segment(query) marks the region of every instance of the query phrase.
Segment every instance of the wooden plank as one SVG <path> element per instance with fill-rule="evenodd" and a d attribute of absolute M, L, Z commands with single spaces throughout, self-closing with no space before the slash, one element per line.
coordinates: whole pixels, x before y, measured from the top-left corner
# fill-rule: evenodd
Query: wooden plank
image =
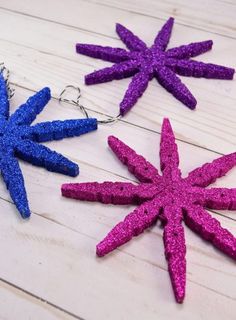
<path fill-rule="evenodd" d="M 110 21 L 115 16 L 118 20 L 131 14 L 140 17 L 146 16 L 150 21 L 152 17 L 158 20 L 164 20 L 171 16 L 175 17 L 178 23 L 196 29 L 204 30 L 229 37 L 235 38 L 235 18 L 236 6 L 235 2 L 210 0 L 208 1 L 201 0 L 197 2 L 182 0 L 158 1 L 152 0 L 147 3 L 141 0 L 117 1 L 119 0 L 92 0 L 88 1 L 78 0 L 69 0 L 65 3 L 54 0 L 49 1 L 43 0 L 39 4 L 35 0 L 33 5 L 31 0 L 25 0 L 21 6 L 17 0 L 1 0 L 1 7 L 26 14 L 57 22 L 62 24 L 73 25 L 80 23 L 86 25 L 85 19 L 89 23 L 99 22 L 100 17 L 104 24 Z"/>
<path fill-rule="evenodd" d="M 75 319 L 78 317 L 73 317 L 57 308 L 52 306 L 47 302 L 37 297 L 35 297 L 25 292 L 19 288 L 14 287 L 10 284 L 0 280 L 0 297 L 1 295 L 0 304 L 0 317 L 2 320 L 9 319 L 29 319 L 40 320 L 44 319 L 51 320 L 70 320 Z"/>
<path fill-rule="evenodd" d="M 178 19 L 178 23 L 189 26 L 192 28 L 203 30 L 210 32 L 224 35 L 226 37 L 236 38 L 235 27 L 235 21 L 236 5 L 235 1 L 231 2 L 230 1 L 214 0 L 207 1 L 201 0 L 197 2 L 193 1 L 183 0 L 157 1 L 153 0 L 148 2 L 148 6 L 143 0 L 120 1 L 116 0 L 107 1 L 109 0 L 96 0 L 95 2 L 109 7 L 121 9 L 125 11 L 133 12 L 150 17 L 154 17 L 162 20 L 167 19 L 170 15 Z"/>
<path fill-rule="evenodd" d="M 235 271 L 234 263 L 214 251 L 210 245 L 211 255 L 208 251 L 208 245 L 204 243 L 186 229 L 186 236 L 188 243 L 188 274 L 187 295 L 184 306 L 177 305 L 174 300 L 164 257 L 162 243 L 159 230 L 146 233 L 125 246 L 122 251 L 118 251 L 104 259 L 97 259 L 94 255 L 95 245 L 97 241 L 90 237 L 88 229 L 89 219 L 83 220 L 78 213 L 79 209 L 89 216 L 90 212 L 83 207 L 75 204 L 70 207 L 67 218 L 79 223 L 84 232 L 73 231 L 37 215 L 32 216 L 30 223 L 19 221 L 16 215 L 13 206 L 6 202 L 1 201 L 1 234 L 0 249 L 6 258 L 2 260 L 0 269 L 2 278 L 36 295 L 40 296 L 54 304 L 85 319 L 123 319 L 129 314 L 129 319 L 143 319 L 143 314 L 149 319 L 171 317 L 174 313 L 176 319 L 187 319 L 190 315 L 194 319 L 199 319 L 199 315 L 211 315 L 216 319 L 220 319 L 224 316 L 228 319 L 234 319 L 234 310 L 236 294 L 234 285 Z M 92 210 L 93 214 L 103 219 L 102 212 L 106 211 L 99 205 L 95 205 Z M 108 231 L 109 227 L 102 225 L 99 229 L 93 231 L 93 237 L 102 237 L 104 230 Z M 235 227 L 231 227 L 228 220 L 221 219 L 221 222 L 235 232 Z M 62 202 L 57 202 L 57 213 L 62 212 Z M 47 215 L 50 214 L 52 199 L 48 205 Z M 121 218 L 116 216 L 117 221 Z"/>
<path fill-rule="evenodd" d="M 53 93 L 56 97 L 66 84 L 73 84 L 78 85 L 82 88 L 84 104 L 91 109 L 111 115 L 116 115 L 118 111 L 118 105 L 130 80 L 118 81 L 101 85 L 87 87 L 83 86 L 83 75 L 107 64 L 98 60 L 76 55 L 74 51 L 74 45 L 75 41 L 98 43 L 119 46 L 121 42 L 114 39 L 110 39 L 100 36 L 47 22 L 41 23 L 39 20 L 11 13 L 0 12 L 5 25 L 10 27 L 12 21 L 16 21 L 19 32 L 17 36 L 12 32 L 9 37 L 8 27 L 2 31 L 0 55 L 12 72 L 12 81 L 18 84 L 36 90 L 48 83 L 52 89 Z M 169 117 L 175 126 L 177 137 L 182 140 L 222 153 L 227 153 L 235 151 L 236 140 L 235 127 L 236 81 L 229 81 L 194 79 L 183 79 L 198 98 L 197 112 L 191 112 L 153 81 L 150 84 L 148 90 L 133 109 L 124 119 L 136 125 L 160 132 L 160 126 L 163 116 Z M 233 58 L 236 54 L 235 40 L 231 40 L 220 37 L 220 41 L 217 42 L 219 49 L 205 55 L 203 60 L 216 62 L 224 64 L 226 60 L 229 65 L 235 65 Z M 181 43 L 183 32 L 187 40 L 192 41 L 192 30 L 181 26 L 177 26 L 178 30 L 174 41 Z M 200 32 L 195 35 L 196 40 L 204 39 Z M 153 37 L 149 29 L 148 38 Z M 26 28 L 30 22 L 31 28 Z M 155 33 L 153 24 L 153 34 Z M 219 40 L 219 36 L 215 36 Z"/>
<path fill-rule="evenodd" d="M 154 164 L 160 166 L 158 157 L 161 123 L 164 115 L 170 117 L 177 136 L 182 141 L 178 141 L 183 175 L 194 168 L 217 157 L 217 152 L 225 153 L 235 151 L 235 103 L 236 97 L 235 82 L 186 79 L 186 82 L 199 100 L 198 112 L 189 112 L 153 82 L 144 97 L 123 121 L 111 126 L 101 126 L 98 131 L 78 138 L 48 143 L 49 147 L 59 151 L 80 164 L 81 175 L 73 179 L 22 163 L 30 204 L 33 212 L 30 222 L 20 220 L 3 183 L 0 184 L 0 216 L 1 220 L 0 249 L 3 258 L 0 267 L 1 288 L 0 319 L 25 319 L 30 317 L 36 319 L 72 319 L 68 312 L 80 319 L 128 319 L 164 319 L 174 318 L 178 319 L 234 319 L 236 294 L 234 280 L 236 275 L 235 264 L 185 227 L 187 247 L 187 295 L 184 305 L 180 306 L 175 304 L 163 251 L 162 231 L 157 225 L 104 259 L 95 258 L 95 244 L 119 221 L 134 208 L 130 206 L 106 206 L 101 204 L 75 201 L 60 197 L 60 186 L 63 182 L 102 181 L 131 181 L 133 178 L 108 149 L 106 142 L 108 135 L 113 134 L 122 139 Z M 208 14 L 202 12 L 200 18 L 198 12 L 202 5 L 179 0 L 157 4 L 150 0 L 143 10 L 141 1 L 129 1 L 130 10 L 138 13 L 127 12 L 126 3 L 119 3 L 120 9 L 112 8 L 119 4 L 115 1 L 99 0 L 99 4 L 86 1 L 41 1 L 40 5 L 35 1 L 25 1 L 20 5 L 14 0 L 8 2 L 2 0 L 0 5 L 23 14 L 0 10 L 1 21 L 4 26 L 0 33 L 0 56 L 13 71 L 11 80 L 17 84 L 17 92 L 12 101 L 12 111 L 32 92 L 19 87 L 37 90 L 48 83 L 52 88 L 53 95 L 57 97 L 64 85 L 82 83 L 84 74 L 105 66 L 104 62 L 75 55 L 73 44 L 77 41 L 120 46 L 113 28 L 116 21 L 126 24 L 150 43 L 165 18 L 169 15 L 168 8 L 179 7 L 175 13 L 178 19 L 170 46 L 213 37 L 215 44 L 213 52 L 203 56 L 201 60 L 224 64 L 235 65 L 234 57 L 236 52 L 235 40 L 231 39 L 233 5 L 219 0 L 212 11 L 214 15 L 219 9 L 221 14 L 211 21 Z M 82 102 L 92 110 L 91 115 L 99 116 L 98 112 L 109 115 L 116 114 L 118 104 L 129 81 L 123 81 L 89 88 L 81 85 L 84 95 Z M 36 121 L 81 117 L 76 108 L 68 104 L 60 105 L 53 100 Z M 221 211 L 222 216 L 212 213 L 223 225 L 236 235 L 235 212 Z M 215 186 L 235 187 L 236 169 L 217 182 Z M 227 33 L 228 39 L 212 33 Z M 194 29 L 179 24 L 187 24 L 191 20 Z M 160 15 L 161 19 L 148 17 L 149 14 Z M 202 150 L 198 145 L 215 151 Z M 206 28 L 209 32 L 194 30 Z M 49 303 L 41 302 L 41 298 Z"/>
<path fill-rule="evenodd" d="M 68 139 L 47 143 L 47 145 L 59 152 L 68 156 L 81 165 L 81 175 L 77 178 L 66 178 L 65 176 L 55 175 L 61 181 L 58 184 L 53 177 L 51 182 L 46 178 L 50 175 L 52 178 L 55 173 L 49 173 L 44 170 L 36 168 L 35 171 L 39 170 L 39 176 L 43 175 L 47 182 L 59 186 L 66 179 L 69 181 L 78 179 L 80 181 L 84 174 L 83 169 L 84 165 L 95 168 L 101 172 L 94 179 L 104 181 L 103 173 L 113 174 L 115 179 L 123 178 L 125 179 L 134 180 L 134 176 L 129 173 L 125 167 L 121 165 L 107 145 L 107 136 L 114 135 L 121 139 L 145 157 L 159 169 L 159 147 L 160 135 L 132 125 L 124 122 L 118 122 L 114 125 L 99 125 L 98 130 L 77 138 Z M 180 157 L 180 166 L 184 177 L 192 170 L 219 157 L 219 155 L 206 149 L 198 148 L 182 141 L 178 141 L 178 145 Z M 60 119 L 67 119 L 81 117 L 80 113 L 74 106 L 67 104 L 59 104 L 58 101 L 51 100 L 49 104 L 37 118 L 36 122 Z M 16 94 L 11 102 L 11 113 L 33 93 L 28 90 L 17 88 Z M 234 168 L 224 177 L 218 180 L 213 186 L 235 187 L 236 168 Z M 220 211 L 226 216 L 236 220 L 235 213 L 231 211 Z M 29 185 L 35 185 L 35 173 L 29 175 Z M 44 197 L 51 197 L 50 192 L 46 191 Z M 26 173 L 32 169 L 32 165 L 28 165 Z M 39 202 L 35 206 L 34 210 L 41 206 Z M 37 190 L 32 194 L 43 192 L 43 190 Z M 94 138 L 96 142 L 96 145 L 90 143 Z M 97 113 L 91 113 L 91 116 L 96 117 Z M 91 180 L 88 174 L 87 179 Z M 175 124 L 173 128 L 175 132 Z M 48 201 L 44 203 L 47 205 Z"/>
<path fill-rule="evenodd" d="M 102 319 L 106 318 L 119 319 L 129 314 L 131 319 L 142 319 L 144 313 L 148 319 L 170 316 L 180 308 L 174 302 L 166 268 L 161 237 L 162 232 L 157 226 L 104 259 L 95 259 L 94 252 L 96 243 L 109 231 L 111 227 L 125 216 L 132 208 L 125 206 L 104 206 L 100 204 L 83 203 L 62 198 L 59 191 L 61 183 L 71 181 L 84 181 L 123 180 L 122 175 L 129 176 L 113 155 L 104 148 L 104 143 L 108 134 L 112 133 L 125 140 L 138 151 L 143 153 L 149 160 L 156 164 L 157 160 L 159 136 L 142 129 L 135 128 L 123 123 L 119 123 L 111 128 L 104 126 L 96 133 L 96 146 L 90 144 L 92 133 L 76 139 L 71 139 L 48 144 L 52 148 L 69 155 L 71 159 L 80 159 L 81 171 L 80 177 L 74 179 L 51 173 L 27 164 L 22 164 L 31 207 L 35 213 L 29 222 L 19 221 L 14 206 L 5 201 L 0 201 L 1 233 L 2 240 L 0 246 L 3 253 L 7 252 L 5 261 L 1 264 L 0 271 L 3 278 L 63 308 L 85 319 L 90 318 Z M 181 313 L 176 314 L 177 318 L 186 319 L 193 310 L 199 310 L 193 315 L 197 320 L 200 313 L 210 314 L 219 319 L 225 313 L 228 320 L 234 317 L 233 307 L 236 295 L 235 288 L 232 284 L 235 276 L 235 264 L 191 232 L 185 227 L 188 253 L 188 295 Z M 57 108 L 57 118 L 73 117 L 78 113 L 73 107 L 59 106 L 53 101 L 37 120 L 53 119 Z M 180 142 L 180 153 L 187 156 L 180 158 L 184 171 L 195 166 L 192 161 L 200 161 L 194 152 L 195 147 Z M 223 225 L 235 234 L 236 226 L 234 222 L 223 217 L 217 217 Z M 23 101 L 26 91 L 18 89 L 14 101 L 14 106 Z M 9 196 L 2 183 L 0 189 L 0 197 L 9 201 Z M 203 150 L 203 157 L 213 157 L 209 151 Z M 153 146 L 156 144 L 156 148 L 150 148 L 149 144 Z M 17 253 L 14 249 L 17 242 Z M 93 304 L 93 310 L 88 306 Z M 14 263 L 15 269 L 10 267 Z M 204 304 L 207 298 L 208 304 Z"/>

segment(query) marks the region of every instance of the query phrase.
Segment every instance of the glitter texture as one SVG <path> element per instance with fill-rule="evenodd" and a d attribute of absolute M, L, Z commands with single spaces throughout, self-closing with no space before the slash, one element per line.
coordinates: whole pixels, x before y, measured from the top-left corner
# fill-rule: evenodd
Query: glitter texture
<path fill-rule="evenodd" d="M 160 84 L 176 98 L 192 110 L 196 107 L 197 101 L 188 89 L 175 74 L 191 77 L 199 77 L 219 79 L 233 79 L 234 69 L 209 63 L 198 62 L 189 59 L 211 50 L 213 43 L 211 40 L 193 43 L 166 50 L 171 34 L 174 22 L 174 18 L 169 18 L 156 37 L 152 46 L 148 48 L 145 43 L 130 31 L 120 24 L 116 24 L 116 31 L 122 41 L 130 51 L 119 48 L 105 47 L 97 45 L 77 43 L 76 47 L 76 51 L 81 54 L 115 63 L 112 67 L 108 67 L 94 72 L 85 76 L 85 83 L 88 85 L 106 82 L 121 79 L 128 77 L 133 77 L 131 81 L 120 105 L 120 114 L 123 115 L 130 110 L 142 95 L 146 89 L 150 80 L 155 77 Z"/>
<path fill-rule="evenodd" d="M 117 224 L 97 246 L 97 256 L 103 256 L 129 241 L 132 237 L 137 236 L 160 219 L 164 227 L 164 240 L 165 254 L 168 264 L 168 268 L 175 296 L 177 302 L 181 303 L 185 295 L 186 269 L 186 262 L 185 258 L 186 250 L 182 220 L 194 231 L 203 238 L 209 241 L 217 248 L 232 258 L 236 260 L 236 239 L 230 232 L 223 228 L 217 220 L 212 217 L 204 208 L 236 210 L 236 189 L 218 188 L 204 188 L 226 173 L 236 164 L 236 153 L 229 154 L 190 172 L 186 178 L 182 178 L 180 169 L 178 168 L 179 160 L 177 147 L 172 129 L 168 119 L 164 119 L 162 127 L 160 150 L 161 176 L 155 167 L 118 139 L 112 136 L 108 138 L 109 145 L 121 162 L 127 166 L 129 171 L 141 182 L 137 185 L 123 182 L 86 183 L 68 184 L 62 185 L 62 195 L 70 198 L 116 204 L 136 204 L 140 205 L 134 211 L 127 215 L 123 221 Z"/>
<path fill-rule="evenodd" d="M 80 135 L 97 129 L 97 119 L 85 119 L 45 122 L 40 123 L 30 126 L 37 116 L 43 109 L 51 97 L 49 88 L 44 88 L 33 96 L 28 99 L 26 103 L 21 105 L 10 117 L 9 112 L 9 103 L 4 78 L 0 73 L 0 168 L 3 179 L 9 191 L 11 197 L 18 210 L 23 218 L 28 218 L 30 214 L 23 176 L 16 157 L 18 157 L 37 166 L 45 167 L 48 170 L 72 176 L 78 175 L 79 171 L 78 165 L 56 152 L 51 150 L 45 146 L 38 144 L 37 142 L 56 140 Z"/>

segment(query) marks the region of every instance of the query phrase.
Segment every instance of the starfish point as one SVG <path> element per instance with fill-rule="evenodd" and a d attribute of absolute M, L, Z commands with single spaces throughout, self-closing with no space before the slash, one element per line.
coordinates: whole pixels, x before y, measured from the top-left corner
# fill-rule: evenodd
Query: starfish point
<path fill-rule="evenodd" d="M 125 94 L 123 99 L 120 104 L 120 114 L 123 115 L 131 109 L 143 94 L 147 87 L 150 80 L 154 78 L 169 92 L 176 98 L 192 110 L 196 107 L 197 101 L 188 89 L 176 74 L 191 77 L 200 77 L 216 79 L 232 79 L 234 74 L 234 69 L 209 63 L 205 63 L 189 59 L 211 50 L 213 43 L 211 40 L 188 44 L 166 50 L 169 42 L 174 22 L 174 18 L 169 18 L 155 38 L 154 43 L 150 48 L 140 39 L 129 30 L 120 24 L 116 24 L 116 31 L 120 38 L 129 50 L 89 44 L 84 44 L 76 43 L 76 49 L 77 53 L 115 63 L 111 66 L 94 72 L 85 76 L 85 83 L 88 85 L 100 83 L 132 77 L 132 79 Z"/>
<path fill-rule="evenodd" d="M 50 89 L 46 87 L 31 97 L 23 104 L 11 115 L 9 115 L 9 104 L 5 81 L 1 73 L 0 75 L 0 168 L 3 179 L 14 203 L 23 218 L 28 218 L 30 214 L 23 176 L 17 158 L 24 160 L 34 165 L 44 167 L 50 171 L 56 172 L 71 176 L 76 176 L 79 172 L 78 165 L 56 152 L 51 150 L 47 147 L 40 144 L 37 142 L 46 142 L 52 140 L 57 140 L 80 135 L 97 129 L 97 119 L 81 119 L 46 122 L 42 122 L 31 126 L 31 123 L 35 120 L 37 115 L 41 112 L 51 98 Z"/>
<path fill-rule="evenodd" d="M 108 138 L 108 144 L 118 158 L 140 182 L 137 186 L 132 183 L 120 182 L 88 183 L 66 184 L 62 185 L 62 196 L 89 201 L 97 201 L 107 204 L 135 204 L 139 206 L 125 217 L 123 221 L 117 224 L 97 246 L 97 256 L 103 256 L 114 250 L 140 234 L 146 229 L 153 225 L 159 219 L 165 228 L 163 236 L 166 259 L 168 263 L 168 268 L 176 300 L 179 304 L 183 301 L 185 294 L 186 272 L 186 261 L 185 257 L 186 251 L 184 232 L 182 221 L 190 228 L 203 238 L 209 241 L 217 248 L 232 258 L 236 260 L 236 238 L 228 231 L 221 226 L 219 222 L 208 213 L 205 209 L 225 209 L 232 210 L 236 209 L 236 189 L 218 188 L 205 188 L 218 178 L 226 174 L 236 163 L 236 153 L 229 154 L 193 170 L 186 178 L 182 178 L 179 166 L 179 157 L 174 135 L 169 120 L 164 118 L 162 128 L 160 150 L 160 160 L 162 176 L 152 164 L 117 138 L 112 136 Z"/>

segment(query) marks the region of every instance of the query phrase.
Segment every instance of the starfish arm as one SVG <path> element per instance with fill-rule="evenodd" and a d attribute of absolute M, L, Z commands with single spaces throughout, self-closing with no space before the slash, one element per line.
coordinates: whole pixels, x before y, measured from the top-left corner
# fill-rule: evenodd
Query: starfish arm
<path fill-rule="evenodd" d="M 109 136 L 108 139 L 108 143 L 113 152 L 115 153 L 118 158 L 123 164 L 127 166 L 129 171 L 141 182 L 148 183 L 158 183 L 161 181 L 161 177 L 159 174 L 157 169 L 142 156 L 137 154 L 134 150 L 127 146 L 127 145 L 117 138 L 113 136 Z"/>
<path fill-rule="evenodd" d="M 133 61 L 125 61 L 118 64 L 114 64 L 113 66 L 101 69 L 89 74 L 85 76 L 85 83 L 88 85 L 96 84 L 101 83 L 108 82 L 114 80 L 119 80 L 128 77 L 132 76 L 136 73 L 138 69 L 137 67 L 137 63 L 134 59 Z"/>
<path fill-rule="evenodd" d="M 120 113 L 122 116 L 130 110 L 141 96 L 142 96 L 148 85 L 149 79 L 149 75 L 148 73 L 144 71 L 140 71 L 134 75 L 130 84 L 121 103 L 120 104 Z"/>
<path fill-rule="evenodd" d="M 51 98 L 50 89 L 46 87 L 45 88 L 38 92 L 34 95 L 29 98 L 26 103 L 22 105 L 16 110 L 14 114 L 12 114 L 10 118 L 10 122 L 19 125 L 23 125 L 21 124 L 27 125 L 31 124 L 36 118 L 36 117 L 43 109 Z"/>
<path fill-rule="evenodd" d="M 211 184 L 217 180 L 219 178 L 223 176 L 236 165 L 236 152 L 231 154 L 223 156 L 213 161 L 214 162 L 204 164 L 202 167 L 197 168 L 190 172 L 188 176 L 184 180 L 189 183 L 193 186 L 205 187 Z"/>
<path fill-rule="evenodd" d="M 63 196 L 76 199 L 90 201 L 96 201 L 107 204 L 139 204 L 147 200 L 151 199 L 155 196 L 157 188 L 152 184 L 135 185 L 131 183 L 119 182 L 108 182 L 100 183 L 96 182 L 87 183 L 63 184 L 61 190 Z"/>
<path fill-rule="evenodd" d="M 57 140 L 69 137 L 79 136 L 81 135 L 97 129 L 97 119 L 91 118 L 86 119 L 80 119 L 59 121 L 45 122 L 39 123 L 31 127 L 30 128 L 29 133 L 33 140 L 40 142 L 44 142 L 52 140 Z"/>
<path fill-rule="evenodd" d="M 147 47 L 145 43 L 138 37 L 132 33 L 132 32 L 122 25 L 118 23 L 116 25 L 116 31 L 120 38 L 125 44 L 128 49 L 132 51 L 142 51 L 146 49 L 147 49 Z"/>
<path fill-rule="evenodd" d="M 191 93 L 188 89 L 181 81 L 172 70 L 164 66 L 161 68 L 156 70 L 156 77 L 159 83 L 176 98 L 184 104 L 191 109 L 195 109 L 197 102 L 193 95 Z"/>
<path fill-rule="evenodd" d="M 161 169 L 163 173 L 163 177 L 168 178 L 169 177 L 172 181 L 178 179 L 180 176 L 180 170 L 178 169 L 179 161 L 178 149 L 177 146 L 175 142 L 175 138 L 170 122 L 166 117 L 163 121 L 161 134 L 160 153 L 160 159 Z"/>
<path fill-rule="evenodd" d="M 9 103 L 7 90 L 5 81 L 3 76 L 1 72 L 0 74 L 0 109 L 0 120 L 8 118 L 9 114 Z"/>
<path fill-rule="evenodd" d="M 191 207 L 186 208 L 185 213 L 185 223 L 194 231 L 201 235 L 205 239 L 211 242 L 217 248 L 232 258 L 236 260 L 236 238 L 226 229 L 224 229 L 216 219 L 211 217 L 211 215 L 200 206 L 196 205 Z"/>
<path fill-rule="evenodd" d="M 161 206 L 160 202 L 156 199 L 146 202 L 129 214 L 128 214 L 124 220 L 116 225 L 101 242 L 97 245 L 96 250 L 98 256 L 103 256 L 109 253 L 124 244 L 130 240 L 135 236 L 137 236 L 143 232 L 146 229 L 153 225 L 157 219 Z"/>
<path fill-rule="evenodd" d="M 76 176 L 79 174 L 79 170 L 78 165 L 74 163 L 60 154 L 56 152 L 51 150 L 45 146 L 36 143 L 29 140 L 22 140 L 16 147 L 16 153 L 21 159 L 33 164 L 34 165 L 44 167 L 49 171 L 57 172 L 60 173 L 71 176 Z"/>
<path fill-rule="evenodd" d="M 203 205 L 208 208 L 221 210 L 224 209 L 235 210 L 236 208 L 236 188 L 229 189 L 227 188 L 211 188 L 207 189 L 203 189 Z"/>
<path fill-rule="evenodd" d="M 108 47 L 109 46 L 104 46 L 88 44 L 83 44 L 77 43 L 76 46 L 76 52 L 81 54 L 95 58 L 101 59 L 106 61 L 115 62 L 120 62 L 129 59 L 129 53 L 125 49 Z"/>
<path fill-rule="evenodd" d="M 229 68 L 224 66 L 208 63 L 198 62 L 200 61 L 188 60 L 183 60 L 169 59 L 166 61 L 166 65 L 170 67 L 175 72 L 180 75 L 191 77 L 201 77 L 215 79 L 222 79 L 229 80 L 233 79 L 234 74 L 235 70 L 233 68 Z"/>
<path fill-rule="evenodd" d="M 168 268 L 176 300 L 178 303 L 182 303 L 185 295 L 186 273 L 186 261 L 185 257 L 186 253 L 186 249 L 184 233 L 184 229 L 181 223 L 181 218 L 177 219 L 176 220 L 176 216 L 182 215 L 182 209 L 178 207 L 172 206 L 174 207 L 164 207 L 164 214 L 167 218 L 167 222 L 164 228 L 164 233 L 163 238 L 164 242 L 165 252 L 166 259 L 168 263 Z"/>
<path fill-rule="evenodd" d="M 22 173 L 17 160 L 12 156 L 14 155 L 3 155 L 0 164 L 1 173 L 4 181 L 12 199 L 16 207 L 23 218 L 27 218 L 30 216 L 30 212 L 28 204 L 27 196 L 24 184 L 24 181 Z"/>
<path fill-rule="evenodd" d="M 174 23 L 174 18 L 170 17 L 167 21 L 163 26 L 162 28 L 157 35 L 154 41 L 154 47 L 163 51 L 166 49 L 170 39 L 172 30 Z"/>
<path fill-rule="evenodd" d="M 197 56 L 210 50 L 211 50 L 213 43 L 213 41 L 212 40 L 208 40 L 207 41 L 197 42 L 195 43 L 191 43 L 187 45 L 183 45 L 178 47 L 167 50 L 166 54 L 168 58 L 184 59 L 188 59 L 188 58 Z"/>

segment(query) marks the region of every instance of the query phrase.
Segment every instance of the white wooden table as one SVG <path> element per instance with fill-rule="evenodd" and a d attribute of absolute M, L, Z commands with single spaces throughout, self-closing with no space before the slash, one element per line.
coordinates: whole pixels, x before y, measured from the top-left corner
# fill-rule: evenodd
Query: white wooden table
<path fill-rule="evenodd" d="M 153 81 L 144 95 L 124 119 L 114 125 L 100 126 L 98 131 L 80 137 L 49 143 L 50 147 L 62 153 L 79 164 L 81 173 L 77 178 L 70 178 L 21 162 L 32 213 L 30 221 L 21 221 L 2 181 L 0 185 L 0 319 L 86 319 L 129 319 L 236 319 L 236 272 L 235 263 L 192 232 L 186 226 L 187 258 L 187 294 L 183 305 L 175 304 L 163 251 L 162 230 L 156 226 L 103 259 L 95 258 L 95 244 L 119 221 L 133 208 L 126 206 L 107 206 L 97 203 L 88 203 L 62 198 L 60 194 L 60 185 L 65 182 L 102 181 L 106 180 L 121 181 L 133 178 L 114 156 L 107 146 L 107 138 L 111 133 L 121 139 L 159 167 L 158 155 L 161 123 L 164 116 L 170 118 L 176 135 L 181 159 L 180 164 L 184 176 L 190 170 L 225 153 L 235 152 L 236 146 L 236 81 L 225 81 L 184 78 L 185 82 L 198 100 L 197 111 L 191 112 Z M 146 0 L 88 0 L 49 0 L 0 0 L 0 58 L 11 71 L 11 81 L 17 90 L 10 106 L 12 111 L 35 91 L 45 86 L 50 86 L 54 98 L 36 121 L 82 117 L 78 110 L 71 104 L 60 105 L 57 100 L 60 91 L 68 84 L 80 85 L 83 96 L 82 101 L 93 116 L 100 118 L 117 114 L 119 102 L 130 80 L 115 81 L 111 83 L 87 87 L 83 83 L 83 75 L 103 66 L 105 62 L 75 54 L 75 42 L 93 43 L 116 46 L 122 46 L 115 32 L 115 22 L 121 22 L 150 44 L 166 19 L 173 15 L 176 19 L 170 47 L 211 38 L 214 42 L 213 50 L 197 58 L 201 60 L 236 67 L 236 0 L 213 0 L 203 1 L 172 0 L 168 1 Z M 212 213 L 226 227 L 236 235 L 236 215 L 232 210 Z M 236 188 L 236 168 L 219 181 L 214 185 Z"/>

